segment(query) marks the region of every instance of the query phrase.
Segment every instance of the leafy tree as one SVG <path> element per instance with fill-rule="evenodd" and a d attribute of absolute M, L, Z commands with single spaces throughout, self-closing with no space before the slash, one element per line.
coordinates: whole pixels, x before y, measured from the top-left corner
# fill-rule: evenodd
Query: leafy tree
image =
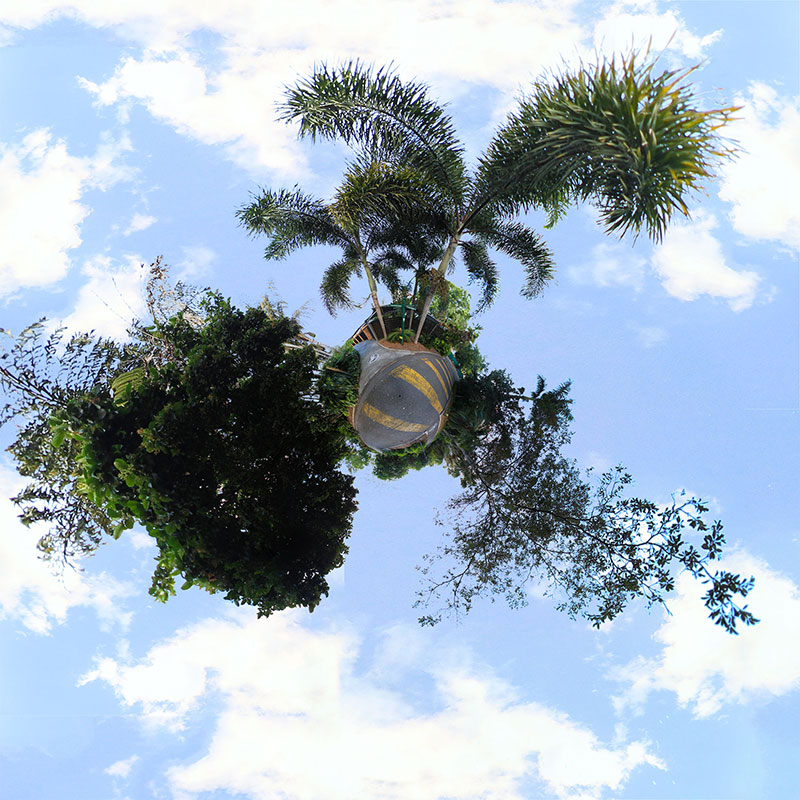
<path fill-rule="evenodd" d="M 543 585 L 569 617 L 584 617 L 597 627 L 617 617 L 633 599 L 664 605 L 675 584 L 675 571 L 686 570 L 708 587 L 704 599 L 714 622 L 734 634 L 738 623 L 750 626 L 759 620 L 737 598 L 747 596 L 754 581 L 724 570 L 713 570 L 711 563 L 720 557 L 725 540 L 720 522 L 706 520 L 707 507 L 699 498 L 678 496 L 666 507 L 626 494 L 633 478 L 620 466 L 596 478 L 589 472 L 584 476 L 574 461 L 562 454 L 571 437 L 569 382 L 548 391 L 541 376 L 534 392 L 528 395 L 504 371 L 482 368 L 458 381 L 454 400 L 445 427 L 429 447 L 419 446 L 373 455 L 372 470 L 379 479 L 394 480 L 428 466 L 443 465 L 462 485 L 463 492 L 450 500 L 437 521 L 446 530 L 444 543 L 435 553 L 427 555 L 422 570 L 427 586 L 419 594 L 417 606 L 440 606 L 419 618 L 422 625 L 436 624 L 446 612 L 457 615 L 469 611 L 476 599 L 502 595 L 513 608 L 527 604 L 527 586 L 532 582 Z M 701 542 L 693 543 L 689 534 L 702 534 Z"/>
<path fill-rule="evenodd" d="M 674 589 L 675 567 L 687 570 L 709 587 L 703 599 L 715 623 L 735 634 L 737 621 L 749 626 L 759 621 L 733 598 L 748 595 L 754 581 L 724 570 L 711 571 L 709 564 L 720 557 L 725 539 L 720 521 L 709 523 L 704 516 L 708 509 L 698 498 L 677 497 L 664 509 L 650 501 L 624 495 L 632 477 L 620 466 L 602 475 L 598 481 L 584 480 L 575 463 L 561 454 L 570 437 L 569 383 L 547 392 L 541 377 L 534 395 L 525 397 L 523 389 L 515 389 L 503 372 L 480 375 L 467 390 L 481 400 L 464 403 L 459 413 L 471 412 L 472 425 L 447 426 L 438 447 L 445 453 L 449 470 L 460 477 L 464 491 L 449 502 L 447 517 L 437 521 L 449 528 L 444 546 L 427 558 L 423 573 L 429 577 L 439 563 L 447 564 L 443 575 L 432 578 L 418 600 L 422 606 L 444 598 L 444 610 L 456 613 L 468 610 L 477 597 L 503 595 L 512 607 L 527 604 L 527 583 L 539 581 L 571 617 L 584 616 L 597 627 L 617 616 L 633 598 L 643 598 L 648 605 L 665 604 L 665 596 Z M 420 617 L 424 625 L 440 621 L 442 610 Z M 686 531 L 704 534 L 698 548 L 687 539 Z"/>
<path fill-rule="evenodd" d="M 400 287 L 394 270 L 388 269 L 384 257 L 370 258 L 373 252 L 382 248 L 385 231 L 385 217 L 394 222 L 410 211 L 410 205 L 424 187 L 418 184 L 418 177 L 414 172 L 400 168 L 390 170 L 380 162 L 359 160 L 350 166 L 343 183 L 330 203 L 324 203 L 303 193 L 299 190 L 266 191 L 249 206 L 239 212 L 240 218 L 250 230 L 268 233 L 273 238 L 265 251 L 266 258 L 284 258 L 299 247 L 314 244 L 325 244 L 341 248 L 341 258 L 329 267 L 324 274 L 321 291 L 324 304 L 332 312 L 338 307 L 352 307 L 348 290 L 351 276 L 363 270 L 368 280 L 371 298 L 382 327 L 386 333 L 377 292 L 376 275 L 394 290 Z"/>
<path fill-rule="evenodd" d="M 318 391 L 320 400 L 328 409 L 346 415 L 350 408 L 358 402 L 358 386 L 361 370 L 361 360 L 349 339 L 345 344 L 333 350 L 330 356 L 325 362 L 318 381 Z"/>
<path fill-rule="evenodd" d="M 174 592 L 175 578 L 256 606 L 262 614 L 293 605 L 315 606 L 327 590 L 325 575 L 343 561 L 356 499 L 351 477 L 336 468 L 343 460 L 359 469 L 371 459 L 345 424 L 340 400 L 353 386 L 326 388 L 319 357 L 297 323 L 269 304 L 241 312 L 217 295 L 207 293 L 200 301 L 155 324 L 134 326 L 138 338 L 124 345 L 83 335 L 62 344 L 63 330 L 45 336 L 42 322 L 30 327 L 0 357 L 0 382 L 11 398 L 1 419 L 22 422 L 11 450 L 22 474 L 33 480 L 17 498 L 25 523 L 44 522 L 49 526 L 39 545 L 45 556 L 65 559 L 94 550 L 105 537 L 120 535 L 138 521 L 154 536 L 160 551 L 150 593 L 162 601 Z M 720 523 L 705 521 L 706 507 L 697 499 L 677 499 L 667 509 L 624 493 L 631 479 L 620 467 L 592 482 L 561 451 L 570 439 L 568 383 L 547 391 L 542 379 L 529 396 L 501 371 L 482 368 L 460 380 L 446 426 L 431 446 L 372 456 L 374 474 L 385 479 L 398 479 L 410 470 L 440 463 L 461 480 L 463 492 L 449 503 L 446 542 L 424 567 L 430 583 L 421 604 L 445 597 L 445 611 L 465 612 L 479 596 L 503 594 L 512 605 L 524 605 L 529 580 L 545 581 L 563 610 L 599 625 L 619 614 L 634 597 L 660 604 L 674 587 L 675 568 L 684 568 L 709 585 L 705 600 L 713 620 L 730 631 L 757 621 L 734 597 L 747 594 L 753 581 L 710 566 L 725 544 Z M 344 346 L 332 358 L 348 382 L 354 377 L 353 350 Z M 687 529 L 704 535 L 698 547 L 685 536 Z M 441 610 L 420 617 L 426 625 L 440 620 Z M 432 577 L 440 563 L 445 574 Z"/>
<path fill-rule="evenodd" d="M 342 245 L 345 257 L 327 270 L 320 290 L 329 309 L 350 302 L 347 287 L 350 277 L 363 265 L 377 307 L 376 278 L 396 291 L 400 270 L 411 270 L 414 284 L 411 300 L 422 303 L 417 340 L 435 293 L 441 288 L 454 255 L 459 252 L 470 277 L 482 285 L 484 304 L 492 301 L 498 286 L 497 267 L 490 254 L 492 248 L 522 263 L 528 275 L 523 293 L 532 298 L 553 275 L 552 256 L 538 234 L 516 218 L 531 208 L 545 209 L 552 225 L 572 202 L 594 201 L 607 232 L 644 232 L 659 240 L 675 210 L 687 214 L 686 197 L 708 177 L 713 160 L 728 154 L 715 133 L 735 109 L 699 110 L 685 72 L 656 73 L 654 63 L 631 57 L 605 62 L 537 81 L 489 144 L 472 171 L 464 161 L 464 149 L 443 106 L 430 99 L 424 84 L 402 81 L 388 69 L 372 69 L 357 62 L 336 69 L 322 66 L 287 92 L 281 118 L 298 122 L 300 137 L 338 139 L 353 147 L 356 153 L 332 202 L 326 205 L 299 192 L 266 191 L 238 214 L 250 232 L 270 235 L 266 258 L 283 257 L 297 247 L 321 243 Z"/>
<path fill-rule="evenodd" d="M 26 526 L 40 521 L 49 527 L 38 543 L 44 557 L 67 562 L 76 555 L 94 550 L 114 525 L 105 508 L 89 501 L 76 467 L 81 445 L 74 441 L 55 436 L 49 423 L 51 416 L 64 408 L 70 400 L 94 389 L 110 391 L 110 378 L 119 372 L 123 357 L 121 349 L 115 342 L 82 334 L 66 337 L 64 328 L 47 333 L 44 319 L 25 328 L 15 340 L 8 331 L 1 331 L 9 339 L 10 346 L 0 352 L 0 388 L 8 398 L 0 413 L 0 426 L 14 420 L 18 425 L 17 437 L 8 450 L 16 462 L 19 473 L 31 481 L 13 500 L 22 508 L 21 520 Z"/>
<path fill-rule="evenodd" d="M 572 202 L 593 202 L 608 233 L 661 236 L 674 212 L 687 213 L 686 198 L 709 175 L 713 160 L 729 154 L 715 133 L 735 109 L 699 110 L 685 73 L 664 72 L 632 56 L 537 81 L 470 170 L 445 108 L 427 97 L 427 87 L 354 62 L 336 70 L 323 67 L 288 91 L 282 118 L 299 123 L 299 135 L 341 140 L 356 150 L 332 199 L 324 202 L 298 190 L 264 191 L 238 214 L 248 231 L 268 235 L 267 258 L 284 258 L 302 245 L 337 245 L 342 256 L 324 272 L 321 291 L 328 310 L 351 305 L 350 280 L 364 272 L 383 333 L 387 332 L 377 294 L 379 283 L 420 309 L 416 341 L 431 307 L 444 324 L 429 346 L 455 354 L 463 369 L 446 425 L 432 445 L 371 456 L 346 423 L 345 411 L 356 395 L 359 363 L 347 345 L 333 353 L 314 344 L 278 307 L 237 311 L 218 295 L 148 288 L 153 324 L 137 323 L 127 345 L 79 337 L 67 343 L 64 374 L 51 372 L 61 359 L 59 334 L 40 342 L 41 328 L 30 328 L 4 358 L 0 381 L 13 398 L 0 422 L 19 415 L 24 425 L 11 451 L 34 483 L 19 496 L 24 520 L 55 523 L 41 544 L 49 554 L 61 543 L 62 555 L 91 550 L 107 532 L 117 536 L 138 520 L 157 539 L 160 553 L 151 593 L 165 600 L 177 577 L 268 612 L 293 605 L 315 606 L 327 589 L 325 574 L 342 562 L 355 504 L 352 478 L 336 469 L 343 462 L 389 479 L 438 463 L 460 479 L 463 492 L 450 502 L 446 542 L 424 569 L 427 576 L 443 560 L 444 576 L 434 579 L 420 602 L 446 596 L 445 610 L 467 610 L 478 596 L 503 594 L 513 606 L 524 604 L 529 580 L 544 580 L 564 611 L 599 625 L 619 614 L 634 597 L 662 604 L 680 567 L 709 585 L 705 600 L 713 620 L 730 631 L 758 620 L 733 598 L 748 594 L 753 580 L 710 568 L 724 542 L 720 522 L 708 523 L 701 500 L 677 498 L 667 509 L 625 494 L 631 478 L 621 467 L 594 480 L 561 454 L 570 437 L 569 384 L 547 391 L 543 379 L 529 396 L 502 371 L 489 371 L 476 346 L 466 294 L 445 279 L 457 253 L 482 291 L 481 306 L 493 301 L 499 282 L 492 249 L 520 262 L 528 274 L 523 294 L 536 296 L 553 275 L 553 259 L 538 233 L 518 219 L 531 208 L 544 209 L 552 226 Z M 704 534 L 699 548 L 685 538 L 686 528 Z M 442 616 L 438 610 L 420 619 L 430 625 Z"/>
<path fill-rule="evenodd" d="M 200 304 L 203 319 L 191 319 L 183 312 L 143 329 L 152 337 L 154 351 L 136 343 L 124 347 L 82 336 L 71 339 L 64 354 L 58 352 L 59 333 L 39 343 L 41 325 L 25 332 L 4 357 L 3 388 L 14 397 L 3 418 L 27 414 L 29 420 L 10 449 L 24 473 L 35 481 L 15 499 L 23 508 L 23 521 L 55 522 L 39 545 L 48 554 L 59 541 L 64 558 L 93 550 L 106 534 L 117 537 L 136 522 L 144 525 L 160 547 L 151 593 L 163 601 L 173 592 L 176 576 L 183 575 L 183 588 L 194 585 L 223 593 L 234 602 L 257 605 L 260 614 L 291 606 L 314 607 L 328 590 L 325 575 L 342 563 L 356 503 L 352 477 L 336 468 L 347 450 L 338 422 L 314 396 L 319 357 L 310 346 L 290 346 L 303 341 L 297 321 L 255 307 L 242 312 L 217 295 L 207 294 Z M 71 367 L 62 380 L 43 371 L 56 360 Z M 146 363 L 121 373 L 121 369 L 137 359 Z M 158 363 L 153 353 L 170 354 Z"/>

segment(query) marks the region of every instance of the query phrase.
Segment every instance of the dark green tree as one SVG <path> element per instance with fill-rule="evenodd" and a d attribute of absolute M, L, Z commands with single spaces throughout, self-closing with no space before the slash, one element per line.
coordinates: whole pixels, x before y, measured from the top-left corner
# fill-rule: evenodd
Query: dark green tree
<path fill-rule="evenodd" d="M 202 320 L 181 312 L 144 330 L 153 346 L 134 343 L 125 347 L 77 336 L 60 353 L 58 333 L 40 342 L 41 325 L 26 331 L 4 357 L 0 380 L 13 398 L 3 418 L 27 416 L 12 450 L 21 472 L 34 480 L 17 498 L 24 522 L 44 521 L 52 524 L 39 545 L 48 554 L 58 548 L 64 558 L 93 550 L 107 534 L 117 537 L 138 522 L 154 537 L 160 550 L 151 593 L 161 600 L 173 593 L 175 579 L 225 594 L 228 599 L 257 606 L 261 614 L 292 606 L 314 607 L 329 589 L 324 576 L 342 563 L 356 505 L 353 478 L 337 469 L 346 449 L 338 420 L 315 397 L 319 357 L 312 347 L 304 346 L 298 322 L 255 307 L 242 312 L 212 293 L 201 302 Z M 54 361 L 71 369 L 66 375 L 45 374 Z"/>

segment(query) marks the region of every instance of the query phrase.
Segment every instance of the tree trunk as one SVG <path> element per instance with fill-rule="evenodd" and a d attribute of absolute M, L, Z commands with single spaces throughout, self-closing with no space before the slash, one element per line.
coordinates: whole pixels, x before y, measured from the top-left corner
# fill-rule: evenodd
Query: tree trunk
<path fill-rule="evenodd" d="M 444 277 L 453 255 L 459 243 L 459 236 L 454 236 L 449 243 L 437 271 L 440 276 Z M 418 343 L 434 294 L 433 287 L 429 287 L 426 296 L 421 313 L 421 317 L 418 326 L 414 342 Z"/>

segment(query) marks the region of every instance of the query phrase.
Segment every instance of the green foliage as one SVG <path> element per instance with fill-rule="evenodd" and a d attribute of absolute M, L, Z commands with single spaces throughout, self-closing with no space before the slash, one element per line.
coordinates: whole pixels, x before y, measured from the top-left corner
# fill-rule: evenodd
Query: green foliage
<path fill-rule="evenodd" d="M 296 322 L 268 307 L 239 311 L 217 295 L 211 294 L 167 319 L 154 313 L 154 325 L 134 325 L 135 340 L 123 346 L 88 336 L 73 337 L 63 347 L 61 330 L 43 339 L 42 322 L 27 329 L 7 352 L 0 354 L 0 382 L 11 397 L 0 421 L 18 420 L 20 431 L 10 450 L 21 473 L 34 480 L 15 500 L 23 507 L 22 521 L 51 523 L 39 546 L 45 555 L 68 559 L 94 550 L 105 536 L 118 537 L 137 522 L 145 526 L 160 548 L 150 594 L 163 601 L 174 592 L 175 579 L 181 574 L 184 588 L 196 585 L 239 603 L 257 605 L 260 615 L 293 605 L 313 608 L 328 589 L 324 575 L 342 563 L 356 503 L 353 479 L 336 468 L 348 451 L 339 420 L 314 397 L 319 358 Z M 154 312 L 173 303 L 174 291 L 168 304 L 163 293 L 150 295 Z"/>
<path fill-rule="evenodd" d="M 146 294 L 152 323 L 136 322 L 125 345 L 84 335 L 66 339 L 62 329 L 48 335 L 42 321 L 29 327 L 0 354 L 0 387 L 10 398 L 0 414 L 0 424 L 17 420 L 18 436 L 9 449 L 29 484 L 16 498 L 23 522 L 49 525 L 39 544 L 44 556 L 68 561 L 139 523 L 154 537 L 160 550 L 150 593 L 163 601 L 175 591 L 175 579 L 258 607 L 260 615 L 291 606 L 314 607 L 329 588 L 324 576 L 342 562 L 356 504 L 352 477 L 339 471 L 343 463 L 355 471 L 371 464 L 377 477 L 392 480 L 426 466 L 441 464 L 461 482 L 463 492 L 448 503 L 446 543 L 427 561 L 426 576 L 440 563 L 445 571 L 420 598 L 421 604 L 445 596 L 445 611 L 464 612 L 481 596 L 504 595 L 512 606 L 525 605 L 528 581 L 544 583 L 570 617 L 583 616 L 597 626 L 618 616 L 633 598 L 660 605 L 674 588 L 676 571 L 684 569 L 708 586 L 704 599 L 712 620 L 729 631 L 758 621 L 736 598 L 749 593 L 754 581 L 710 566 L 725 545 L 721 523 L 706 521 L 707 507 L 697 498 L 676 498 L 668 508 L 625 494 L 632 478 L 620 467 L 594 480 L 561 453 L 570 439 L 571 404 L 568 382 L 548 391 L 542 378 L 528 396 L 503 370 L 488 371 L 474 343 L 479 329 L 470 327 L 469 294 L 449 284 L 432 303 L 445 332 L 436 335 L 438 346 L 464 359 L 445 427 L 431 445 L 374 455 L 362 444 L 342 413 L 356 401 L 361 361 L 349 342 L 331 354 L 268 300 L 243 312 L 216 294 L 168 283 L 159 259 L 152 266 Z M 424 625 L 437 622 L 442 610 L 420 617 Z"/>
<path fill-rule="evenodd" d="M 358 403 L 358 388 L 361 369 L 360 357 L 353 347 L 352 343 L 349 339 L 344 345 L 333 350 L 329 359 L 323 364 L 317 386 L 318 395 L 321 403 L 332 412 L 346 414 L 350 408 Z"/>
<path fill-rule="evenodd" d="M 452 122 L 442 106 L 426 97 L 427 87 L 422 84 L 402 81 L 388 69 L 373 70 L 357 62 L 350 62 L 339 69 L 319 66 L 310 78 L 299 81 L 287 94 L 280 117 L 287 121 L 298 121 L 300 137 L 339 139 L 379 160 L 413 169 L 437 195 L 451 206 L 459 207 L 468 184 L 463 156 L 463 146 L 457 139 Z"/>
<path fill-rule="evenodd" d="M 429 586 L 419 593 L 418 607 L 441 603 L 439 609 L 419 618 L 423 625 L 437 624 L 445 613 L 466 613 L 479 598 L 503 595 L 511 607 L 527 605 L 527 584 L 541 584 L 571 618 L 584 617 L 597 627 L 619 615 L 632 599 L 643 599 L 647 605 L 666 604 L 666 596 L 674 589 L 676 570 L 686 570 L 708 587 L 704 599 L 712 620 L 730 633 L 737 633 L 737 622 L 747 626 L 759 621 L 735 597 L 748 595 L 754 581 L 724 570 L 711 571 L 710 563 L 720 557 L 724 543 L 721 523 L 705 520 L 706 506 L 696 498 L 677 498 L 665 509 L 641 498 L 625 496 L 632 477 L 619 467 L 594 480 L 589 472 L 584 480 L 576 464 L 561 453 L 570 440 L 571 404 L 568 382 L 548 391 L 541 377 L 532 395 L 514 384 L 505 371 L 481 371 L 460 381 L 444 430 L 426 450 L 420 445 L 375 456 L 373 474 L 391 481 L 429 465 L 443 464 L 459 480 L 464 491 L 449 502 L 447 516 L 436 521 L 449 529 L 443 547 L 425 558 L 423 571 Z M 704 534 L 698 545 L 686 534 Z"/>
<path fill-rule="evenodd" d="M 184 577 L 183 589 L 193 585 L 225 593 L 226 599 L 258 606 L 260 615 L 297 605 L 314 608 L 328 588 L 324 575 L 342 563 L 356 502 L 352 479 L 335 468 L 345 452 L 336 427 L 319 403 L 310 399 L 318 361 L 311 348 L 284 348 L 300 329 L 295 321 L 285 318 L 272 321 L 262 309 L 237 310 L 219 296 L 208 298 L 205 324 L 197 330 L 178 315 L 163 326 L 162 333 L 186 361 L 183 370 L 171 364 L 152 371 L 121 406 L 108 393 L 72 398 L 59 420 L 80 447 L 79 466 L 89 499 L 117 520 L 118 532 L 140 521 L 157 541 L 160 553 L 151 593 L 161 600 L 173 593 L 175 577 Z"/>
<path fill-rule="evenodd" d="M 474 376 L 486 368 L 486 362 L 483 356 L 479 350 L 473 343 L 467 341 L 458 343 L 453 349 L 453 353 L 458 369 L 462 376 Z"/>
<path fill-rule="evenodd" d="M 633 598 L 643 598 L 648 605 L 665 604 L 665 595 L 674 589 L 676 569 L 685 569 L 709 587 L 704 599 L 713 621 L 735 634 L 737 622 L 750 626 L 758 620 L 734 599 L 736 595 L 747 596 L 754 582 L 724 570 L 710 571 L 709 562 L 719 558 L 724 541 L 721 522 L 708 523 L 703 516 L 708 509 L 698 498 L 676 499 L 664 510 L 652 502 L 623 494 L 632 478 L 620 467 L 603 475 L 598 482 L 583 479 L 575 463 L 562 455 L 562 448 L 570 441 L 568 383 L 546 393 L 542 378 L 532 396 L 525 397 L 504 374 L 495 372 L 465 381 L 444 432 L 433 445 L 442 451 L 449 470 L 460 477 L 464 492 L 448 502 L 448 518 L 438 521 L 450 529 L 438 553 L 427 556 L 423 574 L 430 575 L 435 565 L 445 562 L 443 574 L 429 579 L 429 588 L 420 594 L 419 605 L 444 600 L 444 609 L 421 617 L 422 624 L 436 624 L 444 612 L 468 611 L 477 597 L 501 595 L 514 607 L 527 604 L 527 583 L 540 582 L 571 617 L 582 616 L 598 627 L 621 613 Z M 686 529 L 705 534 L 699 547 L 687 540 Z"/>
<path fill-rule="evenodd" d="M 469 329 L 472 318 L 469 292 L 447 281 L 446 290 L 434 297 L 429 312 L 444 326 L 453 328 L 460 331 L 465 331 Z"/>
<path fill-rule="evenodd" d="M 446 356 L 454 356 L 462 375 L 472 375 L 484 366 L 484 359 L 474 344 L 482 327 L 471 325 L 470 295 L 467 291 L 447 281 L 445 291 L 435 295 L 431 305 L 431 313 L 440 324 L 431 336 L 424 335 L 420 336 L 420 343 Z"/>
<path fill-rule="evenodd" d="M 18 426 L 17 437 L 8 450 L 16 462 L 19 473 L 30 481 L 12 501 L 22 509 L 21 520 L 27 526 L 37 523 L 47 524 L 47 532 L 39 539 L 38 548 L 45 558 L 65 562 L 76 555 L 93 550 L 114 525 L 105 509 L 90 502 L 75 470 L 81 447 L 71 439 L 65 439 L 65 432 L 51 427 L 50 418 L 71 400 L 97 387 L 109 391 L 109 379 L 119 370 L 123 355 L 116 342 L 83 334 L 67 337 L 63 328 L 47 333 L 45 321 L 40 320 L 22 331 L 0 354 L 0 388 L 8 399 L 0 412 L 0 426 L 15 420 Z"/>
<path fill-rule="evenodd" d="M 692 71 L 655 73 L 655 61 L 639 62 L 635 53 L 618 61 L 606 61 L 539 81 L 494 138 L 479 165 L 472 200 L 501 215 L 516 214 L 520 208 L 538 206 L 550 211 L 553 223 L 572 201 L 594 200 L 608 232 L 646 231 L 653 239 L 660 239 L 674 211 L 687 214 L 686 197 L 710 176 L 713 162 L 732 154 L 721 143 L 716 131 L 734 114 L 735 108 L 700 110 L 691 86 L 684 81 Z"/>
<path fill-rule="evenodd" d="M 393 480 L 403 477 L 412 469 L 419 470 L 425 467 L 439 463 L 433 450 L 425 448 L 424 444 L 419 444 L 400 450 L 396 450 L 375 454 L 373 462 L 373 474 L 381 480 Z"/>
<path fill-rule="evenodd" d="M 392 291 L 409 280 L 400 273 L 410 271 L 414 281 L 411 303 L 421 309 L 418 331 L 458 252 L 469 275 L 481 288 L 480 310 L 495 299 L 500 281 L 490 247 L 518 261 L 526 270 L 525 296 L 536 296 L 555 273 L 553 258 L 540 235 L 515 218 L 535 207 L 549 213 L 548 228 L 575 202 L 595 202 L 608 233 L 645 232 L 658 241 L 675 211 L 687 214 L 687 198 L 710 176 L 714 162 L 731 155 L 716 133 L 736 109 L 701 110 L 685 73 L 656 72 L 654 61 L 633 54 L 620 60 L 603 61 L 539 80 L 495 135 L 472 173 L 466 166 L 463 147 L 445 107 L 431 99 L 424 84 L 401 81 L 392 71 L 350 62 L 337 69 L 323 65 L 287 91 L 281 118 L 299 123 L 299 136 L 342 140 L 357 153 L 330 205 L 291 192 L 267 192 L 239 213 L 248 230 L 273 236 L 266 256 L 279 257 L 300 244 L 342 244 L 344 256 L 326 271 L 321 291 L 328 309 L 349 304 L 349 279 L 363 266 L 376 305 L 376 278 Z"/>

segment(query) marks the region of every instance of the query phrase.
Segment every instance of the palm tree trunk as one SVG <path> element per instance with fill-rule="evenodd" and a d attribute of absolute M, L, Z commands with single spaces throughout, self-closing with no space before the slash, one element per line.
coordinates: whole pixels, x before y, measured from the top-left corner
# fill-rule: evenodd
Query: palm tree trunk
<path fill-rule="evenodd" d="M 438 268 L 437 272 L 442 278 L 446 273 L 447 269 L 452 258 L 459 243 L 460 237 L 457 235 L 452 237 L 449 243 Z M 433 287 L 429 287 L 427 291 L 414 341 L 418 343 L 434 294 Z"/>
<path fill-rule="evenodd" d="M 377 285 L 370 268 L 357 230 L 355 230 L 353 236 L 369 285 L 372 300 L 383 334 L 383 338 L 387 338 L 387 333 L 382 313 L 377 294 Z"/>
<path fill-rule="evenodd" d="M 366 259 L 362 257 L 362 262 L 368 281 L 373 304 L 383 333 L 383 337 L 387 339 L 387 333 L 382 313 L 377 294 L 377 286 Z"/>

